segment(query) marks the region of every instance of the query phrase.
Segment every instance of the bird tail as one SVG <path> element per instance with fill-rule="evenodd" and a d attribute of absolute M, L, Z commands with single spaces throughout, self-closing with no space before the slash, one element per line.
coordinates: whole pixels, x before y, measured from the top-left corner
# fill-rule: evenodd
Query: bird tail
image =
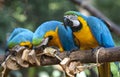
<path fill-rule="evenodd" d="M 111 74 L 110 69 L 110 63 L 106 62 L 107 63 L 104 63 L 98 67 L 98 69 L 99 77 L 110 77 Z"/>

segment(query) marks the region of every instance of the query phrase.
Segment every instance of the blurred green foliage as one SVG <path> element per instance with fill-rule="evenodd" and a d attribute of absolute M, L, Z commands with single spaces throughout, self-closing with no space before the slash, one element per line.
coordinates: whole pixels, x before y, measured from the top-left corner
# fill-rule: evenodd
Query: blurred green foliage
<path fill-rule="evenodd" d="M 63 21 L 63 15 L 65 11 L 72 10 L 77 10 L 74 4 L 69 1 L 70 0 L 3 0 L 2 7 L 0 4 L 0 51 L 4 51 L 1 49 L 5 49 L 5 45 L 7 37 L 12 30 L 16 27 L 22 27 L 27 28 L 33 31 L 42 23 L 45 21 L 50 20 L 58 20 Z M 93 1 L 93 5 L 99 9 L 103 13 L 113 21 L 118 24 L 120 25 L 120 9 L 119 11 L 120 5 L 120 0 L 91 0 Z M 39 70 L 40 71 L 47 71 L 50 77 L 54 77 L 53 74 L 53 67 L 41 67 L 39 68 L 32 68 L 20 70 L 21 72 L 17 71 L 17 76 L 22 77 L 38 77 Z M 117 37 L 115 36 L 113 37 L 118 40 L 116 41 L 117 43 L 119 41 Z M 16 76 L 10 76 L 12 77 L 16 77 Z M 116 44 L 119 45 L 118 43 Z M 13 74 L 15 73 L 14 71 Z M 62 76 L 57 76 L 60 77 Z M 22 73 L 22 76 L 21 74 Z"/>
<path fill-rule="evenodd" d="M 68 10 L 76 10 L 75 6 L 71 3 L 69 2 L 71 1 L 61 0 L 11 0 L 13 1 L 9 0 L 5 0 L 3 5 L 0 10 L 0 44 L 4 44 L 5 46 L 6 37 L 8 32 L 10 32 L 16 27 L 22 27 L 27 28 L 33 31 L 42 23 L 45 21 L 50 20 L 61 20 L 62 22 L 64 12 Z"/>
<path fill-rule="evenodd" d="M 5 49 L 5 45 L 7 37 L 10 33 L 15 27 L 22 27 L 27 28 L 33 31 L 42 23 L 45 21 L 50 20 L 58 20 L 62 21 L 63 19 L 63 15 L 65 11 L 72 10 L 76 10 L 75 5 L 70 2 L 71 1 L 65 0 L 4 0 L 3 6 L 0 6 L 0 48 L 1 48 Z M 38 73 L 40 75 L 39 77 L 43 74 L 44 74 L 44 70 L 50 77 L 57 77 L 52 75 L 54 75 L 54 70 L 53 67 L 50 66 L 50 67 L 31 68 L 27 69 L 23 69 L 19 71 L 14 71 L 10 73 L 10 77 L 38 77 Z M 42 72 L 43 70 L 43 73 L 40 73 L 40 71 Z M 57 72 L 60 73 L 61 76 L 61 74 L 61 72 Z M 58 76 L 58 77 L 62 77 L 60 76 Z M 58 71 L 55 71 L 56 72 Z"/>
<path fill-rule="evenodd" d="M 104 16 L 106 16 L 110 19 L 117 24 L 119 24 L 120 26 L 120 14 L 119 16 L 120 12 L 120 9 L 119 11 L 120 5 L 120 0 L 92 0 L 94 1 L 94 5 L 104 14 L 106 15 Z"/>
<path fill-rule="evenodd" d="M 119 11 L 120 5 L 120 0 L 114 0 L 116 1 L 112 0 L 93 0 L 93 5 L 97 7 L 97 9 L 98 9 L 106 16 L 111 20 L 118 25 L 120 25 L 120 9 Z M 120 39 L 117 37 L 119 36 L 117 36 L 113 33 L 112 33 L 114 41 L 115 41 L 116 45 L 116 46 L 120 46 Z"/>

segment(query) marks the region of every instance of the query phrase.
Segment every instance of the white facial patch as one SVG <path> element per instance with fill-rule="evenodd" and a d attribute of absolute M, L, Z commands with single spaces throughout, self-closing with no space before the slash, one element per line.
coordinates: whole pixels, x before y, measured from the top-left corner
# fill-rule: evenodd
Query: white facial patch
<path fill-rule="evenodd" d="M 73 23 L 73 28 L 75 26 L 76 27 L 80 25 L 80 22 L 77 20 L 71 20 Z"/>
<path fill-rule="evenodd" d="M 66 15 L 65 17 L 69 19 L 69 20 L 73 22 L 73 27 L 76 27 L 80 25 L 80 21 L 79 23 L 78 18 L 76 15 Z"/>

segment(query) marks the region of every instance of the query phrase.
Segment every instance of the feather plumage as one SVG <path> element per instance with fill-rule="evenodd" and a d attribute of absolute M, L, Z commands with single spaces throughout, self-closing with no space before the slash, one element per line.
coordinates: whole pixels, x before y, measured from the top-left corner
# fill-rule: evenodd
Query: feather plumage
<path fill-rule="evenodd" d="M 16 45 L 20 45 L 22 43 L 27 43 L 24 45 L 30 45 L 30 47 L 32 43 L 30 42 L 32 42 L 33 32 L 30 31 L 30 30 L 22 28 L 15 28 L 8 39 L 7 44 L 7 48 L 11 48 L 15 46 Z"/>
<path fill-rule="evenodd" d="M 104 22 L 100 19 L 96 17 L 92 16 L 87 16 L 83 15 L 79 12 L 73 11 L 69 11 L 65 13 L 65 17 L 67 18 L 64 19 L 64 23 L 72 29 L 73 33 L 74 37 L 75 35 L 75 39 L 76 39 L 80 42 L 78 42 L 81 48 L 79 48 L 84 50 L 94 48 L 98 46 L 101 46 L 107 48 L 116 46 L 114 44 L 114 42 L 111 35 L 109 30 Z M 110 65 L 109 63 L 105 63 L 98 68 L 99 72 L 99 76 L 102 77 L 110 77 Z M 77 16 L 76 20 L 77 20 L 81 23 L 77 26 L 75 25 L 71 23 L 75 22 L 73 21 L 75 18 L 73 20 L 71 16 L 70 18 L 70 15 L 75 16 Z"/>
<path fill-rule="evenodd" d="M 60 40 L 54 41 L 56 40 L 52 40 L 52 42 L 50 42 L 49 43 L 50 46 L 50 43 L 52 43 L 53 46 L 58 46 L 56 45 L 61 44 L 61 46 L 63 49 L 64 50 L 68 51 L 73 49 L 76 48 L 75 43 L 74 43 L 71 29 L 68 27 L 67 26 L 67 30 L 65 29 L 61 22 L 53 20 L 54 21 L 49 21 L 45 22 L 38 27 L 35 32 L 33 38 L 33 42 L 32 42 L 34 46 L 35 46 L 39 45 L 46 36 L 47 35 L 48 36 L 52 36 L 52 37 Z M 58 27 L 58 31 L 57 29 Z"/>

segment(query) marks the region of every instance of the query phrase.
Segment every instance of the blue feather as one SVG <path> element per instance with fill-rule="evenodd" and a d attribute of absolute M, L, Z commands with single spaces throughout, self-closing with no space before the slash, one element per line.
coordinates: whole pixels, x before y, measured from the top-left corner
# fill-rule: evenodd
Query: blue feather
<path fill-rule="evenodd" d="M 30 31 L 30 30 L 22 28 L 15 28 L 8 39 L 7 44 L 8 49 L 10 47 L 12 47 L 16 45 L 18 45 L 22 42 L 26 42 L 27 41 L 32 42 L 33 32 Z M 11 46 L 11 45 L 12 45 L 12 46 Z"/>
<path fill-rule="evenodd" d="M 90 16 L 87 18 L 87 22 L 90 28 L 92 33 L 100 45 L 101 46 L 108 48 L 109 47 L 114 47 L 115 45 L 109 30 L 105 24 L 103 23 L 104 22 L 99 19 L 95 17 L 91 16 Z"/>
<path fill-rule="evenodd" d="M 47 34 L 45 33 L 51 30 L 55 31 L 55 30 L 58 26 L 58 33 L 59 37 L 57 38 L 60 38 L 60 41 L 64 49 L 64 50 L 68 51 L 76 48 L 75 44 L 74 43 L 71 29 L 67 27 L 68 29 L 68 31 L 66 30 L 62 24 L 64 24 L 58 21 L 52 20 L 53 21 L 49 21 L 45 22 L 38 27 L 35 32 L 33 38 L 33 42 L 35 38 L 36 39 L 44 39 L 44 35 Z M 40 44 L 41 41 L 37 42 Z"/>
<path fill-rule="evenodd" d="M 7 41 L 9 42 L 12 38 L 15 38 L 13 37 L 20 33 L 22 32 L 29 31 L 28 29 L 22 28 L 15 28 L 9 37 Z"/>
<path fill-rule="evenodd" d="M 45 33 L 49 31 L 50 30 L 55 30 L 58 25 L 62 23 L 61 22 L 55 21 L 49 21 L 51 22 L 48 21 L 40 25 L 39 26 L 35 31 L 34 34 L 33 39 L 38 39 L 36 38 L 41 39 L 44 37 Z"/>
<path fill-rule="evenodd" d="M 71 31 L 70 27 L 66 27 L 68 28 L 66 30 L 65 28 L 61 23 L 58 27 L 58 29 L 59 37 L 63 47 L 64 47 L 64 50 L 69 51 L 74 49 L 78 49 L 77 48 L 74 41 L 72 33 L 72 29 Z"/>

